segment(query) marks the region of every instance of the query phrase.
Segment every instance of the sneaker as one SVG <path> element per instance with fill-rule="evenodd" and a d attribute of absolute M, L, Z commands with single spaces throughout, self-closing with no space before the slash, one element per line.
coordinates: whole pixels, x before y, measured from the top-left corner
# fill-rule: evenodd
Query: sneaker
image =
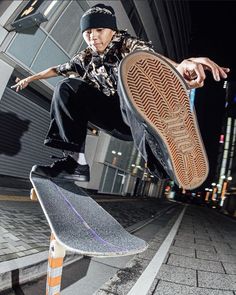
<path fill-rule="evenodd" d="M 158 148 L 161 148 L 161 154 L 165 156 L 162 165 L 168 174 L 175 182 L 180 187 L 191 190 L 200 186 L 207 178 L 209 169 L 208 160 L 198 127 L 195 111 L 190 104 L 189 96 L 186 84 L 178 72 L 162 57 L 157 54 L 146 51 L 137 51 L 130 54 L 123 59 L 119 68 L 119 94 L 125 102 L 136 118 L 145 128 L 148 134 L 155 139 L 150 141 L 158 144 Z M 158 158 L 153 147 L 147 138 L 147 141 L 154 155 Z"/>
<path fill-rule="evenodd" d="M 162 153 L 162 150 L 156 140 L 155 142 L 153 138 L 151 138 L 150 134 L 146 134 L 146 139 L 147 145 L 146 143 L 147 159 L 147 168 L 150 174 L 154 176 L 159 179 L 167 179 L 171 178 L 172 180 L 172 171 L 168 171 L 168 167 L 167 167 L 165 159 L 166 159 Z"/>
<path fill-rule="evenodd" d="M 63 179 L 75 181 L 88 181 L 90 180 L 90 176 L 89 165 L 82 165 L 78 164 L 70 155 L 60 159 L 55 161 L 55 162 L 50 165 L 46 166 L 34 165 L 31 171 L 32 172 L 41 176 L 45 177 Z"/>

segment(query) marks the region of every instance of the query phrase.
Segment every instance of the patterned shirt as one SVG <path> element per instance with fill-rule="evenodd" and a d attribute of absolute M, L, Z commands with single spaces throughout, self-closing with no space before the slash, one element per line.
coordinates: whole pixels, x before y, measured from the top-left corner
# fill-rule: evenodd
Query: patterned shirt
<path fill-rule="evenodd" d="M 117 90 L 118 74 L 118 68 L 121 61 L 125 56 L 132 52 L 136 50 L 148 50 L 154 52 L 151 42 L 147 42 L 143 41 L 131 36 L 125 31 L 118 31 L 114 36 L 112 40 L 102 55 L 95 52 L 89 47 L 75 55 L 69 62 L 62 64 L 57 66 L 56 70 L 59 75 L 68 76 L 72 74 L 76 76 L 81 78 L 92 86 L 98 89 L 108 96 L 111 96 L 115 94 Z"/>

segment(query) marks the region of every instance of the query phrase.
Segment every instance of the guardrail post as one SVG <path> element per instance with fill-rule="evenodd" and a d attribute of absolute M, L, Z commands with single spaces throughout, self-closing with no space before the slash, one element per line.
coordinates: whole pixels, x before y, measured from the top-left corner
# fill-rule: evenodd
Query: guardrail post
<path fill-rule="evenodd" d="M 47 279 L 46 290 L 46 295 L 59 295 L 60 293 L 62 274 L 63 266 L 63 262 L 65 255 L 65 248 L 59 244 L 55 238 L 54 234 L 52 232 L 51 236 L 49 252 L 48 263 Z"/>

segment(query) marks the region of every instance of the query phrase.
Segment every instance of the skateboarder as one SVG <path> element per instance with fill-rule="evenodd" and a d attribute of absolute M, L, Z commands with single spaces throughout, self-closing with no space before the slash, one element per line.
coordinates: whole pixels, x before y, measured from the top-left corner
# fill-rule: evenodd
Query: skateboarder
<path fill-rule="evenodd" d="M 51 123 L 45 141 L 45 145 L 70 152 L 70 154 L 48 166 L 34 166 L 34 172 L 51 177 L 66 178 L 81 181 L 89 181 L 89 169 L 84 154 L 84 150 L 88 121 L 115 136 L 128 140 L 134 140 L 137 144 L 137 138 L 144 135 L 138 133 L 139 128 L 133 130 L 123 120 L 125 114 L 121 112 L 119 95 L 117 91 L 118 79 L 118 67 L 124 57 L 137 50 L 142 50 L 154 52 L 151 42 L 145 42 L 129 35 L 126 31 L 118 30 L 114 11 L 112 7 L 101 4 L 97 4 L 83 14 L 80 24 L 84 39 L 88 46 L 85 50 L 78 53 L 67 63 L 52 67 L 22 80 L 18 79 L 13 87 L 18 91 L 24 89 L 32 81 L 54 77 L 61 75 L 66 77 L 55 86 L 51 107 Z M 165 58 L 182 76 L 190 88 L 202 87 L 204 83 L 206 70 L 210 71 L 216 81 L 227 78 L 228 68 L 221 67 L 208 58 L 200 57 L 185 59 L 180 64 Z M 145 161 L 152 172 L 159 177 L 167 177 L 165 166 L 168 166 L 168 160 L 163 164 L 153 154 L 148 140 L 144 147 L 137 146 L 141 153 L 146 155 Z M 141 123 L 136 119 L 136 125 Z M 145 134 L 149 133 L 148 126 Z"/>

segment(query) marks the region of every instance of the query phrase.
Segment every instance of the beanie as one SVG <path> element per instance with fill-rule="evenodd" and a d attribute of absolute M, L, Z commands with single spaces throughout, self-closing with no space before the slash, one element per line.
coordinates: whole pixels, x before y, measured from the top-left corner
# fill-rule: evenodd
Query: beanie
<path fill-rule="evenodd" d="M 116 18 L 115 13 L 112 7 L 111 6 L 107 6 L 103 4 L 98 4 L 92 7 L 84 13 L 80 21 L 80 26 L 82 33 L 86 30 L 88 29 L 95 28 L 109 28 L 113 30 L 117 30 Z"/>

